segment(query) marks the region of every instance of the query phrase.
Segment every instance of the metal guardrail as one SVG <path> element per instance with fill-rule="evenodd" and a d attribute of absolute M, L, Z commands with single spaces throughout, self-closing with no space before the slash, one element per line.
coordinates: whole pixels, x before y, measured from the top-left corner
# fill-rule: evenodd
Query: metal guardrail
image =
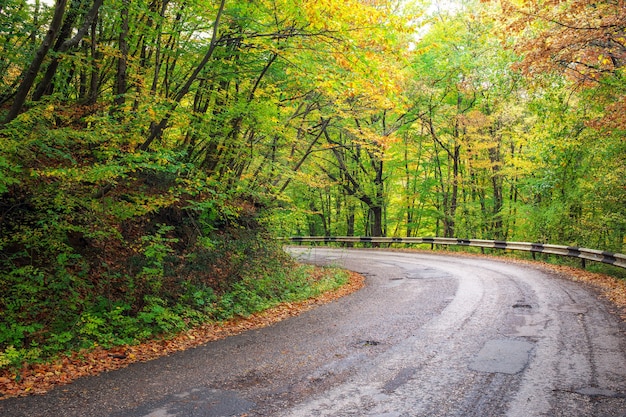
<path fill-rule="evenodd" d="M 332 243 L 336 242 L 351 243 L 394 243 L 417 244 L 446 245 L 453 245 L 523 251 L 534 253 L 540 253 L 579 258 L 583 261 L 583 268 L 586 260 L 605 263 L 626 269 L 626 255 L 592 249 L 548 244 L 521 242 L 513 242 L 490 240 L 431 237 L 353 237 L 345 236 L 341 237 L 331 236 L 296 236 L 285 239 L 295 243 L 306 242 L 313 242 Z"/>

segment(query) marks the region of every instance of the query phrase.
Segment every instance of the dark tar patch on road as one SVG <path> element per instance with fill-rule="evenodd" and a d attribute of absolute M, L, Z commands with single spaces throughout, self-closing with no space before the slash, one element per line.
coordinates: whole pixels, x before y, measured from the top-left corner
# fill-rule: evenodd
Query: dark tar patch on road
<path fill-rule="evenodd" d="M 131 417 L 211 417 L 237 416 L 242 415 L 254 408 L 256 404 L 238 396 L 237 392 L 204 388 L 197 388 L 190 391 L 168 396 L 158 403 L 154 403 L 150 405 L 145 405 L 133 410 L 127 410 L 118 416 Z"/>
<path fill-rule="evenodd" d="M 478 353 L 474 360 L 469 367 L 472 370 L 480 372 L 493 373 L 516 374 L 522 371 L 526 366 L 529 361 L 531 352 L 534 346 L 532 343 L 524 341 L 505 339 L 500 340 L 494 340 L 488 341 Z"/>
<path fill-rule="evenodd" d="M 563 304 L 565 305 L 560 305 L 557 309 L 557 311 L 568 313 L 580 314 L 584 314 L 588 312 L 588 307 L 584 305 L 578 304 Z"/>
<path fill-rule="evenodd" d="M 578 394 L 593 397 L 621 398 L 626 398 L 626 394 L 618 393 L 610 390 L 593 387 L 585 387 L 587 388 L 582 388 L 574 392 Z"/>
<path fill-rule="evenodd" d="M 390 380 L 384 385 L 383 390 L 384 392 L 389 393 L 394 392 L 398 388 L 406 383 L 413 378 L 414 374 L 417 372 L 417 368 L 411 367 L 407 367 L 409 368 L 404 368 L 400 370 L 394 378 Z"/>

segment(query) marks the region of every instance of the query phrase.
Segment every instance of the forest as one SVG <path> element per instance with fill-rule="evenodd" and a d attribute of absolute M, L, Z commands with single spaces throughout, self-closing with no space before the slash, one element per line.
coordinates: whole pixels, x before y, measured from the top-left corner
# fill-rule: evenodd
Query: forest
<path fill-rule="evenodd" d="M 518 0 L 443 2 L 395 0 L 3 0 L 0 7 L 0 368 L 43 359 L 68 350 L 134 343 L 204 322 L 251 313 L 279 301 L 296 299 L 341 284 L 346 278 L 336 270 L 313 282 L 306 267 L 294 267 L 276 238 L 295 235 L 430 236 L 526 241 L 577 246 L 626 253 L 626 9 L 625 0 Z"/>

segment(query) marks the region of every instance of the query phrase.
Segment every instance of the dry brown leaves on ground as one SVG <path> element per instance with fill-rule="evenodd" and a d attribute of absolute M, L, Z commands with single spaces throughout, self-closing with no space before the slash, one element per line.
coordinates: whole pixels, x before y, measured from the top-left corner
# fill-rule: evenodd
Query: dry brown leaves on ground
<path fill-rule="evenodd" d="M 549 264 L 545 264 L 546 267 L 571 280 L 588 284 L 598 289 L 603 297 L 607 299 L 618 308 L 620 317 L 626 322 L 626 281 L 621 279 L 602 274 L 590 272 L 588 271 L 566 266 L 553 265 Z"/>
<path fill-rule="evenodd" d="M 147 361 L 162 357 L 174 352 L 188 349 L 249 330 L 263 328 L 289 317 L 298 315 L 319 305 L 325 304 L 356 291 L 364 286 L 364 277 L 355 273 L 350 273 L 350 278 L 347 284 L 335 290 L 324 293 L 314 298 L 300 302 L 284 303 L 263 312 L 246 317 L 239 317 L 223 323 L 213 323 L 197 327 L 166 340 L 156 340 L 132 346 L 126 346 L 109 349 L 98 348 L 92 351 L 76 353 L 52 363 L 28 365 L 16 372 L 11 370 L 0 371 L 0 399 L 33 394 L 42 394 L 57 386 L 67 384 L 79 378 L 125 367 L 134 362 Z"/>

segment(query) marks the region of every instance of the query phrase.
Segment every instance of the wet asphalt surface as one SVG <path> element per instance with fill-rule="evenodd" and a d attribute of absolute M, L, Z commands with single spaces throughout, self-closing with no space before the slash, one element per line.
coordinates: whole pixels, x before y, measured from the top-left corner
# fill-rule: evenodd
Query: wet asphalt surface
<path fill-rule="evenodd" d="M 220 417 L 225 416 L 366 416 L 389 417 L 429 416 L 531 417 L 626 416 L 626 327 L 593 292 L 581 284 L 565 280 L 539 268 L 479 258 L 457 257 L 438 254 L 315 248 L 289 248 L 292 253 L 303 261 L 344 266 L 367 276 L 367 286 L 356 293 L 264 329 L 255 330 L 160 359 L 77 381 L 42 395 L 0 401 L 0 416 Z"/>

